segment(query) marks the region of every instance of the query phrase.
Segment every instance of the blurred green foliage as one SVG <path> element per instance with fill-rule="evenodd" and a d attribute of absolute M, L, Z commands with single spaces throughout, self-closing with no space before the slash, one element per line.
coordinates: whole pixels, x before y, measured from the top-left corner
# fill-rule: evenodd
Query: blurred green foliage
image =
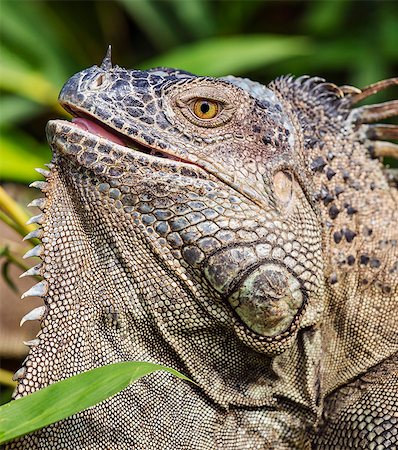
<path fill-rule="evenodd" d="M 67 1 L 47 1 L 1 0 L 0 70 L 0 113 L 1 179 L 26 183 L 36 178 L 33 167 L 40 166 L 51 158 L 45 141 L 44 132 L 45 123 L 50 118 L 65 115 L 57 103 L 57 94 L 65 81 L 74 73 L 88 66 L 99 63 L 109 42 L 113 45 L 114 62 L 122 66 L 144 68 L 161 65 L 181 68 L 195 73 L 216 76 L 231 74 L 246 76 L 265 82 L 283 73 L 318 75 L 336 83 L 362 86 L 396 74 L 398 63 L 398 2 L 378 1 L 365 2 L 341 0 L 325 1 L 256 1 L 246 0 L 224 1 L 189 0 L 134 0 L 73 2 Z"/>

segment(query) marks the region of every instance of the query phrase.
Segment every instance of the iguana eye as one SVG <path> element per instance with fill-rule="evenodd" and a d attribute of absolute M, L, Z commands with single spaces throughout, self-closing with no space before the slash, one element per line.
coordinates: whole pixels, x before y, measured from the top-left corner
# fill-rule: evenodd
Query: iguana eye
<path fill-rule="evenodd" d="M 206 99 L 199 99 L 194 102 L 193 109 L 193 111 L 196 116 L 201 119 L 211 119 L 215 117 L 218 113 L 219 111 L 219 106 L 218 102 Z"/>
<path fill-rule="evenodd" d="M 228 92 L 223 92 L 207 86 L 195 86 L 183 92 L 177 91 L 176 95 L 170 99 L 171 105 L 178 115 L 181 113 L 189 122 L 196 126 L 208 129 L 222 126 L 232 118 L 237 108 L 235 103 L 235 99 L 231 98 Z M 173 114 L 170 118 L 172 121 L 176 120 Z"/>

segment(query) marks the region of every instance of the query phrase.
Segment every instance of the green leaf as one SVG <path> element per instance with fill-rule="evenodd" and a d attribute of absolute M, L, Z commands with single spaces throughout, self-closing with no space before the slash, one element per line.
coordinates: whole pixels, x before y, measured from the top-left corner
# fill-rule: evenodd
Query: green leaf
<path fill-rule="evenodd" d="M 1 26 L 2 37 L 1 42 L 12 51 L 19 54 L 23 60 L 27 61 L 31 69 L 44 72 L 46 78 L 56 83 L 66 78 L 67 74 L 64 62 L 67 57 L 63 49 L 59 44 L 59 34 L 57 30 L 46 15 L 46 9 L 41 2 L 21 1 L 9 1 L 2 0 L 2 28 Z"/>
<path fill-rule="evenodd" d="M 258 9 L 264 8 L 264 2 L 248 0 L 234 0 L 236 1 L 229 2 L 226 8 L 226 1 L 216 2 L 211 2 L 212 7 L 216 9 L 216 15 L 215 20 L 219 34 L 228 33 L 235 33 L 237 34 L 248 28 L 247 25 L 251 26 L 257 20 L 255 15 Z M 269 26 L 267 22 L 260 19 L 267 26 L 263 28 L 268 28 Z M 259 16 L 256 17 L 261 18 L 261 11 Z"/>
<path fill-rule="evenodd" d="M 38 176 L 34 169 L 36 167 L 41 167 L 50 160 L 51 156 L 50 150 L 46 144 L 41 144 L 31 137 L 15 130 L 6 131 L 1 129 L 0 138 L 1 157 L 0 174 L 0 180 L 4 180 L 20 182 L 30 182 L 36 180 Z"/>
<path fill-rule="evenodd" d="M 170 6 L 173 9 L 174 13 L 178 19 L 179 24 L 191 35 L 197 38 L 207 37 L 214 33 L 215 25 L 214 18 L 214 14 L 212 14 L 211 5 L 209 2 L 201 0 L 169 0 Z"/>
<path fill-rule="evenodd" d="M 49 425 L 82 411 L 116 394 L 125 388 L 132 382 L 148 374 L 158 370 L 165 370 L 179 378 L 190 381 L 187 377 L 173 369 L 147 362 L 123 362 L 105 366 L 88 371 L 50 385 L 25 397 L 10 402 L 0 407 L 0 444 Z"/>
<path fill-rule="evenodd" d="M 162 12 L 161 8 L 163 7 L 162 2 L 153 2 L 149 0 L 119 0 L 126 10 L 135 21 L 138 27 L 142 29 L 150 41 L 160 49 L 163 49 L 177 44 L 178 40 L 178 36 L 164 11 Z"/>
<path fill-rule="evenodd" d="M 54 106 L 57 102 L 59 88 L 50 82 L 43 73 L 30 67 L 27 63 L 3 46 L 0 46 L 1 61 L 0 68 L 0 88 L 10 91 L 34 101 L 43 104 Z"/>
<path fill-rule="evenodd" d="M 2 94 L 0 97 L 0 109 L 1 113 L 0 118 L 0 126 L 9 126 L 25 120 L 33 119 L 37 115 L 44 111 L 44 108 L 40 105 L 25 98 L 16 95 L 12 95 Z"/>
<path fill-rule="evenodd" d="M 186 70 L 199 75 L 219 76 L 231 73 L 238 74 L 289 58 L 296 56 L 307 55 L 313 52 L 307 39 L 303 37 L 264 35 L 239 35 L 229 37 L 213 38 L 179 47 L 174 50 L 141 64 L 141 68 L 158 67 L 172 67 Z"/>
<path fill-rule="evenodd" d="M 382 5 L 383 9 L 379 13 L 379 17 L 375 19 L 378 26 L 377 33 L 378 39 L 380 43 L 379 49 L 384 58 L 384 62 L 394 61 L 398 61 L 398 54 L 396 44 L 398 41 L 397 12 L 397 5 L 392 2 L 383 2 Z"/>
<path fill-rule="evenodd" d="M 334 1 L 312 2 L 308 5 L 308 13 L 304 20 L 307 29 L 316 34 L 325 35 L 329 35 L 332 33 L 336 33 L 339 27 L 344 24 L 346 12 L 350 5 L 346 0 L 335 0 Z"/>

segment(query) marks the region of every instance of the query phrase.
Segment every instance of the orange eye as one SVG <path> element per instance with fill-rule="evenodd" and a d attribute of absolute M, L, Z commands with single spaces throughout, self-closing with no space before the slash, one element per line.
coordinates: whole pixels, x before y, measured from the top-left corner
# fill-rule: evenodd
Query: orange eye
<path fill-rule="evenodd" d="M 218 113 L 219 111 L 219 107 L 218 103 L 210 100 L 204 99 L 199 99 L 195 101 L 193 109 L 194 113 L 198 118 L 203 119 L 211 119 L 215 117 Z"/>

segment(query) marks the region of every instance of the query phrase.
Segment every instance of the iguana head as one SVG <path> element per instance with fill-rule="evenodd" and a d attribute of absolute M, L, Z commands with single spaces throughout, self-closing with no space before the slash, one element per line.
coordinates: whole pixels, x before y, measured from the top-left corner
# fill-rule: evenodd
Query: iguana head
<path fill-rule="evenodd" d="M 231 77 L 220 79 L 201 77 L 177 70 L 153 69 L 148 71 L 128 70 L 104 64 L 79 72 L 67 82 L 60 95 L 60 104 L 75 116 L 72 122 L 56 121 L 48 125 L 48 138 L 56 154 L 85 178 L 96 199 L 96 208 L 101 214 L 122 218 L 131 224 L 157 255 L 159 262 L 185 281 L 186 289 L 195 290 L 194 296 L 208 298 L 207 311 L 218 319 L 223 318 L 247 344 L 266 354 L 282 352 L 300 328 L 315 324 L 322 309 L 324 271 L 322 260 L 322 235 L 312 190 L 295 126 L 275 93 L 257 83 Z"/>

